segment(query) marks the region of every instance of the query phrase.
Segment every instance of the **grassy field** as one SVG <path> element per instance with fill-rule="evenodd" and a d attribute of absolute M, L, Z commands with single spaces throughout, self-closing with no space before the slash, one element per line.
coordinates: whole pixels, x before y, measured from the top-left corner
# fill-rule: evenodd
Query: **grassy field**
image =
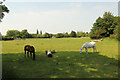
<path fill-rule="evenodd" d="M 80 49 L 82 45 L 86 42 L 90 42 L 92 40 L 88 38 L 64 38 L 58 39 L 60 38 L 56 38 L 52 39 L 32 39 L 20 40 L 6 41 L 2 41 L 2 51 L 3 73 L 3 77 L 12 77 L 23 78 L 117 78 L 118 76 L 118 41 L 114 39 L 105 38 L 103 41 L 104 42 L 97 42 L 97 53 L 92 53 L 93 50 L 92 49 L 88 49 L 89 53 L 87 56 L 84 49 L 82 54 L 79 54 Z M 30 58 L 25 58 L 24 55 L 24 46 L 27 44 L 32 45 L 35 47 L 36 51 L 36 60 L 34 61 Z M 44 51 L 50 49 L 55 49 L 57 53 L 53 54 L 53 58 L 49 58 L 46 56 Z"/>

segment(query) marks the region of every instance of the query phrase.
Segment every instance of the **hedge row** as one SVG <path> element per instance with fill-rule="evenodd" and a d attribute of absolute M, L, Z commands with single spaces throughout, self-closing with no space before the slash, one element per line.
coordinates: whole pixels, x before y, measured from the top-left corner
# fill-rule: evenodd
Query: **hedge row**
<path fill-rule="evenodd" d="M 0 40 L 14 40 L 14 38 L 10 37 L 2 36 L 2 39 Z"/>

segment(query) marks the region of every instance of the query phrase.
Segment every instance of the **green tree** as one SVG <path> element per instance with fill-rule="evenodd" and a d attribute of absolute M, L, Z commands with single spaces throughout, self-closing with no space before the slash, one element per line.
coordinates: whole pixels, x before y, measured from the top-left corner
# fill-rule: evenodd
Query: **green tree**
<path fill-rule="evenodd" d="M 81 37 L 80 32 L 77 32 L 77 37 Z"/>
<path fill-rule="evenodd" d="M 81 32 L 77 32 L 77 37 L 87 37 L 88 35 L 88 31 L 87 33 L 80 31 Z"/>
<path fill-rule="evenodd" d="M 20 33 L 22 38 L 30 38 L 32 36 L 27 32 L 26 28 L 24 31 L 23 29 Z"/>
<path fill-rule="evenodd" d="M 52 38 L 53 34 L 49 34 L 50 38 Z"/>
<path fill-rule="evenodd" d="M 38 33 L 37 38 L 42 38 L 43 37 L 40 33 L 39 35 Z"/>
<path fill-rule="evenodd" d="M 103 16 L 103 20 L 104 24 L 103 28 L 106 30 L 106 34 L 105 37 L 109 37 L 110 35 L 111 33 L 112 35 L 115 27 L 114 25 L 113 27 L 114 17 L 110 12 L 105 12 Z"/>
<path fill-rule="evenodd" d="M 37 34 L 39 34 L 38 28 L 37 30 Z"/>
<path fill-rule="evenodd" d="M 21 36 L 20 32 L 17 30 L 8 30 L 7 32 L 7 36 L 10 37 L 16 38 L 20 38 Z"/>
<path fill-rule="evenodd" d="M 45 32 L 47 33 L 43 34 L 43 37 L 46 38 L 50 38 L 51 37 L 49 33 Z"/>
<path fill-rule="evenodd" d="M 0 2 L 0 21 L 1 23 L 1 18 L 2 20 L 5 15 L 5 13 L 9 13 L 9 10 L 5 5 L 1 4 L 5 1 L 4 0 Z"/>
<path fill-rule="evenodd" d="M 62 33 L 57 33 L 56 36 L 56 38 L 63 38 L 64 36 L 64 34 Z"/>
<path fill-rule="evenodd" d="M 67 31 L 65 34 L 64 32 L 64 37 L 69 37 L 69 35 Z"/>
<path fill-rule="evenodd" d="M 94 34 L 94 36 L 97 40 L 98 39 L 102 37 L 100 34 L 101 34 L 101 30 L 96 30 Z"/>
<path fill-rule="evenodd" d="M 120 40 L 120 22 L 119 24 L 120 20 L 120 19 L 119 15 L 116 19 L 118 23 L 117 24 L 114 30 L 114 34 L 111 36 L 115 36 L 113 37 L 119 40 Z"/>
<path fill-rule="evenodd" d="M 30 34 L 31 36 L 31 38 L 37 38 L 39 34 Z"/>
<path fill-rule="evenodd" d="M 40 30 L 40 34 L 42 35 L 42 30 Z"/>
<path fill-rule="evenodd" d="M 71 31 L 70 36 L 71 37 L 76 37 L 76 32 L 75 31 Z"/>
<path fill-rule="evenodd" d="M 112 34 L 113 34 L 115 28 L 118 22 L 115 20 L 117 20 L 110 12 L 106 12 L 104 13 L 102 19 L 100 16 L 93 25 L 93 26 L 90 33 L 90 37 L 92 38 L 96 38 L 96 34 L 98 39 L 98 36 L 101 37 L 108 37 Z M 98 33 L 99 33 L 99 34 L 98 35 Z"/>

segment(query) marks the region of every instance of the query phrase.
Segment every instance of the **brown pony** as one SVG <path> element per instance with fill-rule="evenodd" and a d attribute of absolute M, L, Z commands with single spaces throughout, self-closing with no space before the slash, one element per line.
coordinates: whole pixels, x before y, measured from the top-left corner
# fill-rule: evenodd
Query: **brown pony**
<path fill-rule="evenodd" d="M 32 52 L 33 54 L 33 60 L 35 60 L 35 50 L 33 46 L 27 45 L 24 47 L 25 55 L 26 57 L 26 52 L 27 50 L 27 55 L 29 58 L 29 51 L 32 58 Z"/>

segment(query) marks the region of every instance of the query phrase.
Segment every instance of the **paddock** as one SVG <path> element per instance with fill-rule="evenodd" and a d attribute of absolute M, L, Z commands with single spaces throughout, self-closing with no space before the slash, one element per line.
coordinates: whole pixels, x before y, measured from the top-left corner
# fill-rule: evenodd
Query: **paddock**
<path fill-rule="evenodd" d="M 3 76 L 8 78 L 12 77 L 13 78 L 55 78 L 117 78 L 118 76 L 118 44 L 117 40 L 113 39 L 105 38 L 103 42 L 97 43 L 96 47 L 98 51 L 96 54 L 93 54 L 93 49 L 89 49 L 88 52 L 89 56 L 88 54 L 87 56 L 84 49 L 82 54 L 78 53 L 80 49 L 85 42 L 89 42 L 92 40 L 88 38 L 73 38 L 65 39 L 67 38 L 63 38 L 61 39 L 31 39 L 21 40 L 5 41 L 1 41 L 3 46 L 2 51 L 3 57 L 2 55 L 3 61 L 2 59 L 3 67 Z M 36 51 L 36 59 L 34 62 L 32 59 L 24 57 L 24 51 L 23 46 L 28 44 L 32 45 L 35 47 Z M 52 55 L 54 56 L 51 58 L 46 57 L 45 50 L 49 50 L 50 48 L 51 50 L 55 49 L 56 53 Z M 54 45 L 51 44 L 55 43 L 54 44 Z M 31 74 L 32 72 L 32 76 Z"/>

